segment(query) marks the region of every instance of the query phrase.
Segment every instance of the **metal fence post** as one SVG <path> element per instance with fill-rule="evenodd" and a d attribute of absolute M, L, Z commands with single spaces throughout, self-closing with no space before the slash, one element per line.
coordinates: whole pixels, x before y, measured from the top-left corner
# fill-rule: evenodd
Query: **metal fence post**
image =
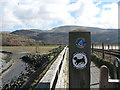
<path fill-rule="evenodd" d="M 108 43 L 108 51 L 110 49 L 110 45 Z"/>
<path fill-rule="evenodd" d="M 102 58 L 103 60 L 105 56 L 104 51 L 104 44 L 102 42 Z"/>
<path fill-rule="evenodd" d="M 93 50 L 94 48 L 94 44 L 92 42 L 92 53 L 95 51 Z"/>

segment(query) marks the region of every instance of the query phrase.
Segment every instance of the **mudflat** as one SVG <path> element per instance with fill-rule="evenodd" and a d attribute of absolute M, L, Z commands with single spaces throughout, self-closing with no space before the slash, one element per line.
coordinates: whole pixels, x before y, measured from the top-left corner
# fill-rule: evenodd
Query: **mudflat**
<path fill-rule="evenodd" d="M 0 54 L 0 59 L 5 59 L 7 56 L 7 54 L 1 53 Z"/>

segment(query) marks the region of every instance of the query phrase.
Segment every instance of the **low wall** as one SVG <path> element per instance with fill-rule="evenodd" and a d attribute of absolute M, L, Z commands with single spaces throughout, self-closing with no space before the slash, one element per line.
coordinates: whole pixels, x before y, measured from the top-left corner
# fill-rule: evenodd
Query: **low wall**
<path fill-rule="evenodd" d="M 60 72 L 58 78 L 56 85 L 55 89 L 56 87 L 57 89 L 60 88 L 67 88 L 65 87 L 66 83 L 64 82 L 68 82 L 64 79 L 66 79 L 65 75 L 66 77 L 65 73 L 66 75 L 66 67 L 68 68 L 68 66 L 66 66 L 66 62 L 67 62 L 68 58 L 67 60 L 67 56 L 68 48 L 65 53 L 66 53 L 63 60 L 63 64 L 62 64 Z"/>
<path fill-rule="evenodd" d="M 38 88 L 46 88 L 51 89 L 55 88 L 58 78 L 62 65 L 63 62 L 66 54 L 67 54 L 67 51 L 65 50 L 68 50 L 66 46 L 63 51 L 60 53 L 58 57 L 55 61 L 51 66 L 50 68 L 44 76 L 39 82 L 36 86 L 35 89 Z"/>

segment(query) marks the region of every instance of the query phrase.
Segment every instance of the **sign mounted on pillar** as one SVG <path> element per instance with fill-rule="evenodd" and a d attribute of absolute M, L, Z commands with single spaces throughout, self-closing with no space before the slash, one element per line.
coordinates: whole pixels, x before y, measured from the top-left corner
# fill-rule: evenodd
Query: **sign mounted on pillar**
<path fill-rule="evenodd" d="M 88 61 L 86 55 L 83 53 L 76 53 L 75 55 L 74 53 L 72 60 L 73 64 L 76 69 L 81 69 L 81 70 L 85 68 L 86 68 L 87 63 Z"/>
<path fill-rule="evenodd" d="M 91 58 L 90 60 L 91 56 L 90 58 L 91 50 L 91 39 L 90 32 L 89 32 L 85 30 L 77 29 L 71 32 L 69 32 L 69 86 L 70 90 L 72 88 L 90 88 L 90 66 Z"/>
<path fill-rule="evenodd" d="M 79 38 L 76 40 L 76 44 L 79 48 L 83 48 L 84 47 L 86 43 L 84 38 Z"/>

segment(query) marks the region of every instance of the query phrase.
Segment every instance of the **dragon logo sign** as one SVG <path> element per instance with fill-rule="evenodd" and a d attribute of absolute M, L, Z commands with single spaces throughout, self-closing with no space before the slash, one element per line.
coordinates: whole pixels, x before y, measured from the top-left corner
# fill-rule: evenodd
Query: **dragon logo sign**
<path fill-rule="evenodd" d="M 88 62 L 86 55 L 83 53 L 77 53 L 76 55 L 75 53 L 72 59 L 72 62 L 75 68 L 78 69 L 84 69 L 86 66 Z"/>

